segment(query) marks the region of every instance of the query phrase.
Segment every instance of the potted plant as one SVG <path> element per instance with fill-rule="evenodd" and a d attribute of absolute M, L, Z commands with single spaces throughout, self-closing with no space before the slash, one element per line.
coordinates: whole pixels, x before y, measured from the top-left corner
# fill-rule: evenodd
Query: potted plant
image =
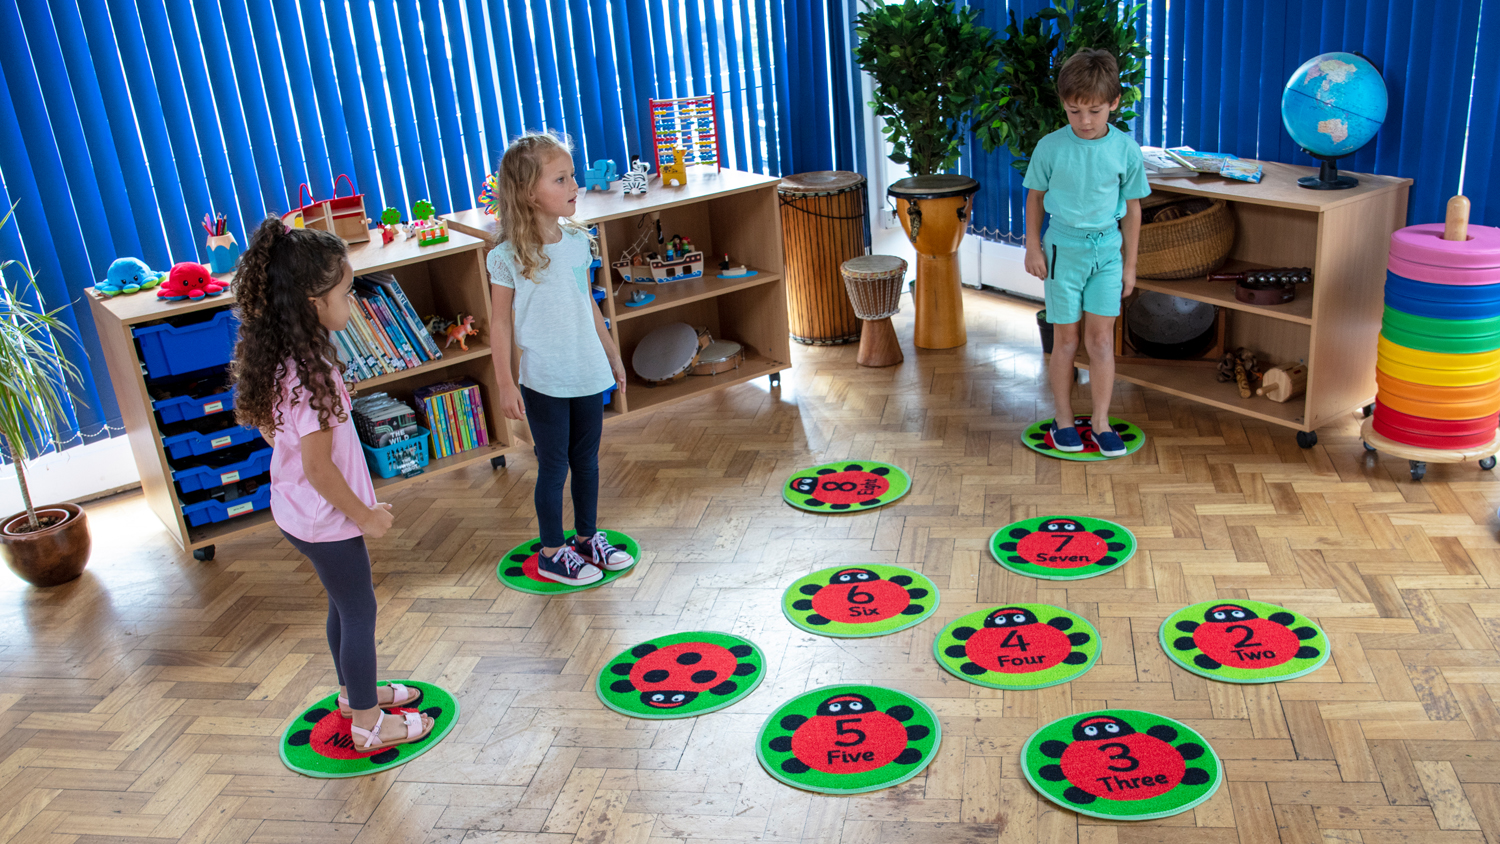
<path fill-rule="evenodd" d="M 976 135 L 988 149 L 1006 145 L 1013 157 L 1012 166 L 1024 176 L 1033 150 L 1044 136 L 1067 124 L 1066 114 L 1056 92 L 1056 75 L 1067 58 L 1082 49 L 1102 49 L 1114 54 L 1119 66 L 1121 81 L 1120 110 L 1113 124 L 1122 131 L 1130 132 L 1128 121 L 1138 116 L 1130 107 L 1141 100 L 1148 49 L 1140 43 L 1135 23 L 1140 4 L 1122 8 L 1113 0 L 1053 0 L 1053 7 L 1039 11 L 1019 26 L 1013 10 L 1000 49 L 1002 60 L 995 101 L 987 122 L 976 127 Z"/>
<path fill-rule="evenodd" d="M 0 454 L 14 463 L 25 510 L 0 520 L 0 557 L 14 573 L 35 586 L 48 587 L 78 578 L 87 564 L 92 547 L 85 511 L 71 503 L 34 506 L 26 483 L 24 465 L 49 438 L 52 427 L 65 421 L 64 398 L 70 396 L 66 381 L 80 379 L 76 368 L 55 345 L 63 339 L 77 340 L 73 333 L 56 315 L 61 309 L 46 310 L 29 267 L 17 260 L 0 261 L 0 421 Z M 13 268 L 26 275 L 27 287 L 15 288 L 4 282 L 5 271 Z M 0 229 L 14 216 L 14 205 L 0 222 Z"/>

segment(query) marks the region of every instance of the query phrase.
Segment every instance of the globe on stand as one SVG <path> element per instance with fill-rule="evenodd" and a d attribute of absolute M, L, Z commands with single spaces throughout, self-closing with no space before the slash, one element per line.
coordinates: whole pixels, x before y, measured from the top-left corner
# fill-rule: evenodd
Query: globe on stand
<path fill-rule="evenodd" d="M 1294 141 L 1305 151 L 1322 162 L 1319 176 L 1298 179 L 1299 185 L 1311 189 L 1327 190 L 1352 188 L 1359 183 L 1355 177 L 1338 174 L 1336 159 L 1354 153 L 1374 138 L 1385 118 L 1388 104 L 1387 90 L 1378 70 L 1364 57 L 1348 52 L 1330 52 L 1314 57 L 1303 64 L 1292 74 L 1283 91 L 1281 106 L 1283 124 Z"/>

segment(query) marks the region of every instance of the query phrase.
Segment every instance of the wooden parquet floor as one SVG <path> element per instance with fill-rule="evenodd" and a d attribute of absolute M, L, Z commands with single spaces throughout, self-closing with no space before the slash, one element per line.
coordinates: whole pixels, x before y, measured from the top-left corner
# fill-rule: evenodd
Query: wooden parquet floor
<path fill-rule="evenodd" d="M 1290 432 L 1152 392 L 1122 388 L 1116 410 L 1147 430 L 1147 446 L 1129 458 L 1087 467 L 1039 457 L 1017 441 L 1024 426 L 1049 412 L 1031 306 L 968 291 L 970 344 L 957 351 L 914 353 L 909 312 L 897 318 L 907 363 L 884 371 L 856 367 L 853 347 L 799 348 L 778 393 L 762 380 L 607 428 L 602 458 L 605 523 L 633 534 L 646 549 L 635 573 L 606 588 L 552 599 L 505 590 L 493 574 L 500 553 L 537 533 L 531 503 L 534 461 L 519 455 L 504 472 L 478 468 L 407 486 L 394 496 L 395 530 L 375 544 L 381 676 L 430 680 L 456 692 L 464 711 L 456 730 L 429 754 L 393 771 L 354 780 L 309 780 L 282 767 L 276 738 L 290 718 L 335 683 L 323 637 L 324 595 L 310 567 L 272 529 L 219 547 L 216 562 L 200 563 L 177 551 L 136 494 L 92 505 L 95 559 L 81 580 L 46 592 L 0 578 L 0 842 L 20 844 L 386 842 L 661 844 L 668 842 L 946 842 L 1500 844 L 1500 570 L 1495 477 L 1472 467 L 1433 465 L 1423 483 L 1410 483 L 1404 462 L 1364 454 L 1353 418 L 1321 431 L 1317 448 L 1299 450 Z M 1146 709 L 1185 721 L 1210 739 L 1226 765 L 1226 784 L 1193 812 L 1130 825 L 1093 820 L 1041 801 L 1021 776 L 1016 753 L 1028 734 L 1055 717 L 1111 705 Z M 754 733 L 776 705 L 807 688 L 843 681 L 879 681 L 920 696 L 942 717 L 942 749 L 924 773 L 897 788 L 851 798 L 803 793 L 770 779 L 754 760 Z M 602 707 L 590 688 L 594 672 L 615 653 L 644 637 L 705 627 L 748 635 L 768 653 L 767 681 L 739 705 L 688 721 L 631 720 Z M 1002 601 L 1055 602 L 1091 619 L 1104 636 L 1100 662 L 1077 682 L 1041 690 L 1002 693 L 955 680 L 932 661 L 930 639 L 954 616 Z M 1282 684 L 1243 687 L 1207 681 L 1169 664 L 1156 641 L 1159 621 L 1185 603 L 1237 597 L 1280 602 L 1319 620 L 1333 641 L 1332 659 L 1314 674 Z M 782 619 L 777 601 L 786 583 L 815 566 L 893 562 L 923 570 L 943 591 L 939 613 L 916 628 L 882 638 L 842 641 L 800 633 Z M 1141 540 L 1139 556 L 1116 573 L 1070 585 L 1011 576 L 988 558 L 986 538 L 1007 521 L 1059 511 L 1104 517 L 1127 524 Z M 897 504 L 869 514 L 827 517 L 795 511 L 779 501 L 778 486 L 794 467 L 856 456 L 908 467 L 915 489 Z"/>

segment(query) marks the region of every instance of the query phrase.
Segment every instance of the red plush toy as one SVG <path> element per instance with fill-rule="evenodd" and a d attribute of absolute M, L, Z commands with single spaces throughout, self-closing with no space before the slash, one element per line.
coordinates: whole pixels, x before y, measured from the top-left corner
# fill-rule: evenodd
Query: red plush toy
<path fill-rule="evenodd" d="M 207 267 L 201 264 L 190 262 L 181 262 L 172 267 L 166 281 L 158 287 L 158 298 L 165 300 L 200 299 L 206 296 L 219 296 L 229 285 L 214 278 Z"/>

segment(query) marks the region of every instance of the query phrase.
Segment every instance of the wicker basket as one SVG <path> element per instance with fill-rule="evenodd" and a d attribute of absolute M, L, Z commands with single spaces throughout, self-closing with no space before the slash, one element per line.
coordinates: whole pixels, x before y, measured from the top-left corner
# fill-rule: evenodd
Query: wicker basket
<path fill-rule="evenodd" d="M 1143 225 L 1140 230 L 1137 269 L 1137 277 L 1157 279 L 1184 279 L 1204 276 L 1220 267 L 1230 254 L 1234 243 L 1235 223 L 1233 212 L 1225 201 L 1214 199 L 1207 210 L 1177 219 Z"/>

